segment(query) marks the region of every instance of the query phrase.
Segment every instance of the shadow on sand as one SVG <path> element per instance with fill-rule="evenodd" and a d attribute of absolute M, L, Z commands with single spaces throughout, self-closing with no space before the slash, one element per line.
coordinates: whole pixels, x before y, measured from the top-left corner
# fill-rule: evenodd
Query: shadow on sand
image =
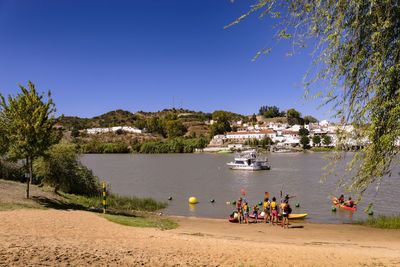
<path fill-rule="evenodd" d="M 37 203 L 47 208 L 57 209 L 62 210 L 89 210 L 88 208 L 79 204 L 71 203 L 56 199 L 52 198 L 48 198 L 43 196 L 32 196 L 32 200 L 33 200 Z"/>

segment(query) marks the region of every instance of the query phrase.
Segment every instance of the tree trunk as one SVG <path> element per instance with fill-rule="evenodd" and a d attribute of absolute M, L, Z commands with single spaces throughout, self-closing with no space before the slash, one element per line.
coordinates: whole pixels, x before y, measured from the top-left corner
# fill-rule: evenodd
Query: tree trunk
<path fill-rule="evenodd" d="M 26 188 L 27 196 L 28 200 L 30 196 L 30 194 L 29 196 L 30 188 L 30 184 L 32 180 L 32 173 L 33 175 L 32 166 L 32 160 L 31 158 L 27 158 L 27 166 L 29 170 L 29 177 L 27 179 L 27 190 Z"/>

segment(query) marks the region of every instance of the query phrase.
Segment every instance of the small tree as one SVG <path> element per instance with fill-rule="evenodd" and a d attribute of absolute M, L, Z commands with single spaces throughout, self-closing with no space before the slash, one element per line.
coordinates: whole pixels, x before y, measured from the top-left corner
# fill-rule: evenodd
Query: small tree
<path fill-rule="evenodd" d="M 308 136 L 302 136 L 300 140 L 300 144 L 302 145 L 303 149 L 308 149 L 309 147 L 310 140 Z"/>
<path fill-rule="evenodd" d="M 187 129 L 180 120 L 171 120 L 171 121 L 167 121 L 166 125 L 166 129 L 167 137 L 170 138 L 180 137 L 184 135 L 187 131 Z"/>
<path fill-rule="evenodd" d="M 77 138 L 79 135 L 80 134 L 78 129 L 74 127 L 73 129 L 72 127 L 71 133 L 72 134 L 70 134 L 72 138 Z"/>
<path fill-rule="evenodd" d="M 21 93 L 15 97 L 9 96 L 7 100 L 0 94 L 0 101 L 1 123 L 4 128 L 4 134 L 7 138 L 9 142 L 8 153 L 12 158 L 19 159 L 25 159 L 27 168 L 30 176 L 27 180 L 27 198 L 29 198 L 29 188 L 33 175 L 32 164 L 34 159 L 40 156 L 54 143 L 58 141 L 54 137 L 52 129 L 55 122 L 54 114 L 55 112 L 55 106 L 51 98 L 50 91 L 47 96 L 47 102 L 44 101 L 44 95 L 38 94 L 33 83 L 28 81 L 28 89 L 20 85 Z"/>
<path fill-rule="evenodd" d="M 308 136 L 309 134 L 309 130 L 307 130 L 307 129 L 303 127 L 299 129 L 299 135 L 302 136 Z"/>
<path fill-rule="evenodd" d="M 230 125 L 228 121 L 218 121 L 210 126 L 209 134 L 211 139 L 216 135 L 220 134 L 224 134 L 226 132 L 232 131 Z"/>
<path fill-rule="evenodd" d="M 92 174 L 92 172 L 80 163 L 76 151 L 76 147 L 73 145 L 58 144 L 51 147 L 45 155 L 35 160 L 34 165 L 35 172 L 42 182 L 53 186 L 56 193 L 60 190 L 69 193 L 84 195 L 94 195 L 99 192 L 100 187 L 98 178 Z"/>
<path fill-rule="evenodd" d="M 269 146 L 273 144 L 273 142 L 271 138 L 267 136 L 265 136 L 262 140 L 261 138 L 260 145 L 261 143 L 261 147 L 266 148 Z"/>
<path fill-rule="evenodd" d="M 331 136 L 327 135 L 326 134 L 323 138 L 322 143 L 326 146 L 330 146 L 332 144 L 332 140 Z"/>
<path fill-rule="evenodd" d="M 250 121 L 254 126 L 257 122 L 257 118 L 256 114 L 253 114 L 250 119 Z"/>
<path fill-rule="evenodd" d="M 116 135 L 121 135 L 125 132 L 121 129 L 117 129 L 115 132 Z"/>
<path fill-rule="evenodd" d="M 207 141 L 204 137 L 200 137 L 197 142 L 197 146 L 198 148 L 203 149 L 207 146 L 208 142 Z"/>
<path fill-rule="evenodd" d="M 304 124 L 317 123 L 318 121 L 317 119 L 312 116 L 308 115 L 306 116 L 304 116 Z"/>
<path fill-rule="evenodd" d="M 277 106 L 262 106 L 259 110 L 259 115 L 261 115 L 265 117 L 266 118 L 273 118 L 281 116 L 282 114 Z"/>
<path fill-rule="evenodd" d="M 314 147 L 315 145 L 320 146 L 321 142 L 321 137 L 317 135 L 314 135 L 312 138 L 313 143 Z"/>

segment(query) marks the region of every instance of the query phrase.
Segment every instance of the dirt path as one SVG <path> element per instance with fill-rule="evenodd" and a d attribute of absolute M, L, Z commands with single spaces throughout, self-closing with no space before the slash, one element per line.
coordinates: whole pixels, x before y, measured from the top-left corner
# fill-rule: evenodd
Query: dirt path
<path fill-rule="evenodd" d="M 359 226 L 343 225 L 298 224 L 292 226 L 304 228 L 283 229 L 263 224 L 245 225 L 231 224 L 223 220 L 188 218 L 177 218 L 180 225 L 177 229 L 168 231 L 146 228 L 134 228 L 111 223 L 96 214 L 82 211 L 31 210 L 0 211 L 0 266 L 25 266 L 40 265 L 53 266 L 112 265 L 179 266 L 348 266 L 374 266 L 378 265 L 389 266 L 400 266 L 400 231 L 373 229 Z"/>

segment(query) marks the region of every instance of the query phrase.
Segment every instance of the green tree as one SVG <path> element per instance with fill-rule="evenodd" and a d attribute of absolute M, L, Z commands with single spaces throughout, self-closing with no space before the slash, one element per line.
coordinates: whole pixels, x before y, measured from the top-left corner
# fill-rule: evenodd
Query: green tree
<path fill-rule="evenodd" d="M 201 137 L 198 139 L 197 148 L 204 149 L 207 145 L 208 143 L 206 139 L 202 137 Z"/>
<path fill-rule="evenodd" d="M 137 118 L 134 122 L 133 125 L 139 129 L 143 129 L 146 128 L 147 124 L 146 126 L 146 122 L 145 120 L 141 118 Z"/>
<path fill-rule="evenodd" d="M 273 142 L 271 138 L 267 136 L 263 136 L 265 137 L 261 139 L 260 143 L 261 147 L 266 148 L 271 145 L 273 144 Z"/>
<path fill-rule="evenodd" d="M 5 122 L 2 121 L 3 117 L 1 112 L 0 115 L 0 157 L 4 156 L 7 152 L 9 147 L 9 144 L 6 132 L 5 125 L 6 127 Z"/>
<path fill-rule="evenodd" d="M 253 114 L 250 119 L 249 121 L 254 125 L 257 123 L 257 118 L 256 114 Z"/>
<path fill-rule="evenodd" d="M 302 145 L 303 149 L 308 149 L 309 147 L 310 140 L 309 137 L 304 135 L 305 136 L 302 136 L 300 140 L 300 144 Z"/>
<path fill-rule="evenodd" d="M 297 0 L 284 1 L 280 0 L 254 0 L 249 11 L 226 27 L 235 25 L 250 15 L 259 12 L 260 17 L 270 16 L 277 20 L 277 38 L 291 41 L 291 54 L 298 49 L 312 45 L 315 64 L 305 77 L 306 96 L 322 97 L 324 103 L 331 103 L 336 111 L 336 118 L 344 124 L 351 124 L 360 129 L 362 133 L 362 138 L 368 138 L 370 142 L 366 145 L 364 149 L 355 154 L 354 159 L 348 165 L 348 179 L 346 184 L 349 189 L 363 193 L 372 183 L 380 181 L 382 177 L 390 172 L 393 163 L 399 164 L 394 160 L 399 152 L 396 142 L 400 132 L 400 77 L 400 44 L 400 6 L 397 1 L 381 1 L 369 0 L 361 1 L 345 0 L 341 1 L 333 0 L 311 0 L 307 1 Z M 271 49 L 267 47 L 258 52 L 255 57 L 269 53 Z M 313 90 L 316 81 L 325 86 L 314 93 Z M 347 136 L 339 136 L 339 141 L 346 142 Z"/>
<path fill-rule="evenodd" d="M 9 95 L 7 101 L 1 94 L 0 108 L 2 125 L 4 124 L 5 134 L 9 141 L 8 154 L 13 158 L 26 160 L 26 165 L 29 172 L 29 177 L 27 180 L 27 198 L 29 198 L 29 187 L 32 180 L 33 172 L 32 166 L 33 160 L 42 155 L 53 143 L 57 142 L 53 130 L 53 126 L 55 123 L 54 112 L 55 114 L 55 106 L 51 98 L 50 91 L 48 93 L 46 102 L 43 94 L 38 94 L 33 83 L 28 81 L 28 89 L 20 85 L 21 92 L 15 97 Z"/>
<path fill-rule="evenodd" d="M 79 137 L 79 133 L 80 134 L 78 129 L 74 127 L 73 129 L 72 127 L 71 133 L 72 134 L 70 134 L 72 138 L 76 138 Z"/>
<path fill-rule="evenodd" d="M 177 120 L 166 121 L 166 133 L 168 138 L 172 138 L 179 137 L 183 136 L 187 131 L 187 129 L 183 124 L 181 121 Z"/>
<path fill-rule="evenodd" d="M 229 122 L 226 121 L 222 122 L 218 121 L 220 122 L 213 123 L 210 127 L 209 134 L 210 134 L 210 138 L 212 138 L 216 135 L 221 134 L 225 134 L 223 133 L 230 132 L 231 130 L 231 128 Z"/>
<path fill-rule="evenodd" d="M 64 192 L 85 195 L 94 195 L 98 193 L 100 188 L 99 182 L 97 177 L 93 175 L 91 171 L 84 166 L 79 162 L 77 153 L 74 145 L 58 144 L 52 146 L 45 155 L 34 161 L 34 168 L 36 175 L 40 178 L 42 182 L 53 186 L 56 193 L 60 190 Z"/>
<path fill-rule="evenodd" d="M 309 130 L 303 127 L 302 126 L 299 130 L 299 135 L 302 136 L 308 136 L 309 134 Z"/>
<path fill-rule="evenodd" d="M 304 124 L 317 123 L 318 121 L 317 119 L 312 116 L 308 115 L 306 116 L 304 116 L 303 121 L 304 119 Z"/>
<path fill-rule="evenodd" d="M 291 125 L 299 124 L 302 125 L 303 123 L 303 121 L 301 117 L 301 113 L 296 110 L 293 108 L 292 108 L 288 110 L 287 109 L 286 116 L 288 120 L 288 124 Z"/>
<path fill-rule="evenodd" d="M 148 119 L 147 118 L 146 124 L 146 128 L 148 132 L 153 133 L 157 133 L 164 137 L 166 136 L 166 133 L 163 120 L 155 116 Z"/>
<path fill-rule="evenodd" d="M 325 135 L 322 140 L 322 143 L 326 146 L 330 146 L 332 144 L 332 140 L 331 136 L 327 135 Z"/>
<path fill-rule="evenodd" d="M 321 137 L 318 135 L 314 135 L 312 138 L 313 143 L 314 147 L 315 145 L 320 146 L 321 142 Z"/>
<path fill-rule="evenodd" d="M 234 119 L 238 116 L 237 115 L 231 112 L 226 111 L 222 110 L 217 110 L 212 113 L 212 119 L 215 121 L 230 121 Z"/>
<path fill-rule="evenodd" d="M 283 115 L 282 113 L 277 106 L 262 106 L 259 110 L 259 115 L 261 115 L 265 117 L 266 118 L 272 118 L 279 117 Z"/>

